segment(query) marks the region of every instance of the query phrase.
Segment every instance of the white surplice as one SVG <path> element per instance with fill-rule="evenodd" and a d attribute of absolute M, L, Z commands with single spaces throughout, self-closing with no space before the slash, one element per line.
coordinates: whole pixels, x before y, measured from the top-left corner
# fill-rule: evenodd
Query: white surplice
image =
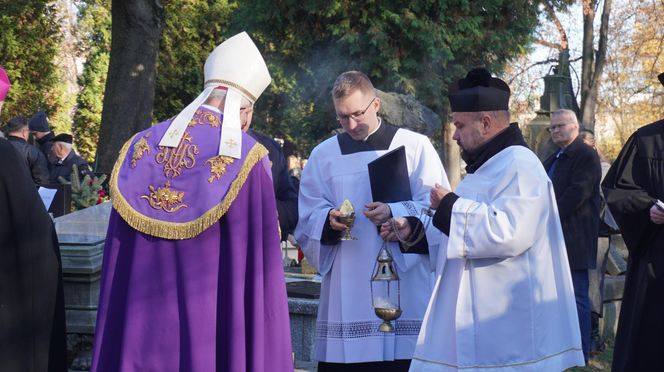
<path fill-rule="evenodd" d="M 436 183 L 450 187 L 438 154 L 425 136 L 403 129 L 398 129 L 387 149 L 342 154 L 337 136 L 330 138 L 318 145 L 312 152 L 301 178 L 299 200 L 299 222 L 295 232 L 295 236 L 309 262 L 318 269 L 322 277 L 322 285 L 316 331 L 315 354 L 317 360 L 336 363 L 356 363 L 374 361 L 387 361 L 411 358 L 433 285 L 435 263 L 430 263 L 428 255 L 401 253 L 396 243 L 388 243 L 401 281 L 401 317 L 392 323 L 397 330 L 393 333 L 384 333 L 377 331 L 381 320 L 375 315 L 372 305 L 370 280 L 382 242 L 376 226 L 363 215 L 364 205 L 372 200 L 367 163 L 400 146 L 405 145 L 410 184 L 413 200 L 388 204 L 394 217 L 419 216 L 422 209 L 429 206 L 429 191 Z M 350 199 L 356 211 L 356 219 L 351 232 L 357 240 L 341 242 L 335 245 L 322 245 L 320 239 L 330 209 L 340 207 L 344 199 Z M 435 252 L 441 238 L 438 230 L 430 225 L 427 235 L 430 252 Z"/>
<path fill-rule="evenodd" d="M 510 146 L 492 157 L 475 172 L 466 176 L 454 192 L 460 197 L 453 205 L 448 242 L 446 246 L 441 245 L 437 265 L 437 278 L 410 370 L 419 372 L 426 371 L 559 371 L 584 363 L 576 308 L 570 271 L 553 188 L 538 158 L 524 146 Z"/>

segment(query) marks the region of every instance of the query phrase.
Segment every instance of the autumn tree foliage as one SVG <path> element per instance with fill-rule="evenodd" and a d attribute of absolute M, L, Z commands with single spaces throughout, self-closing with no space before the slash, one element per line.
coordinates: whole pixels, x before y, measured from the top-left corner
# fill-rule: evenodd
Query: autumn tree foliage
<path fill-rule="evenodd" d="M 600 133 L 600 147 L 609 159 L 613 159 L 631 134 L 639 127 L 655 121 L 664 118 L 664 89 L 657 80 L 657 75 L 664 71 L 664 6 L 661 0 L 644 0 L 637 2 L 625 2 L 615 9 L 611 29 L 612 38 L 609 47 L 602 87 L 598 96 L 598 113 L 597 118 L 603 129 Z"/>

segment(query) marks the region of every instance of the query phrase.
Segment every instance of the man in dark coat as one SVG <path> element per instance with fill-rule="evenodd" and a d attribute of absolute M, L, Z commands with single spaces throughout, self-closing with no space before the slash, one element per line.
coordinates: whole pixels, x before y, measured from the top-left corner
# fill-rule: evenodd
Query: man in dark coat
<path fill-rule="evenodd" d="M 609 170 L 602 184 L 603 190 L 607 204 L 620 229 L 629 252 L 627 274 L 613 356 L 612 372 L 630 371 L 646 371 L 657 369 L 656 365 L 661 365 L 661 354 L 664 349 L 664 211 L 657 206 L 657 200 L 664 200 L 664 120 L 660 120 L 640 128 L 630 137 Z M 664 73 L 658 76 L 664 86 Z"/>
<path fill-rule="evenodd" d="M 285 241 L 295 228 L 298 219 L 297 200 L 298 195 L 289 173 L 287 163 L 280 145 L 275 140 L 264 134 L 251 129 L 246 132 L 256 140 L 268 149 L 268 156 L 271 163 L 271 169 L 277 206 L 279 222 L 281 233 L 281 240 Z"/>
<path fill-rule="evenodd" d="M 55 137 L 49 126 L 47 115 L 44 111 L 39 111 L 29 120 L 29 129 L 36 141 L 37 145 L 49 162 L 49 166 L 57 161 L 54 156 L 51 149 L 53 145 L 53 138 Z"/>
<path fill-rule="evenodd" d="M 575 114 L 572 110 L 561 109 L 552 113 L 549 129 L 553 142 L 560 147 L 559 151 L 544 161 L 544 166 L 553 184 L 572 276 L 583 349 L 585 358 L 589 358 L 591 327 L 591 319 L 589 289 L 589 269 L 595 269 L 596 263 L 599 223 L 599 207 L 600 203 L 599 186 L 601 175 L 601 168 L 599 156 L 591 147 L 585 144 L 579 134 L 579 125 Z"/>
<path fill-rule="evenodd" d="M 47 371 L 58 372 L 67 370 L 66 357 L 65 319 L 61 267 L 58 243 L 53 224 L 34 186 L 27 167 L 16 150 L 8 141 L 0 139 L 0 159 L 4 160 L 0 172 L 0 338 L 0 371 L 42 372 Z"/>
<path fill-rule="evenodd" d="M 33 182 L 37 185 L 45 185 L 49 183 L 49 175 L 48 164 L 46 158 L 39 149 L 34 146 L 30 145 L 27 141 L 29 137 L 29 129 L 27 120 L 19 116 L 10 119 L 5 128 L 8 140 L 19 153 L 23 161 L 27 165 L 32 177 Z"/>
<path fill-rule="evenodd" d="M 69 134 L 59 134 L 53 138 L 52 152 L 57 160 L 51 167 L 50 176 L 50 183 L 60 183 L 59 177 L 63 178 L 67 181 L 71 181 L 72 168 L 73 164 L 77 166 L 80 178 L 81 179 L 86 175 L 93 176 L 87 162 L 78 155 L 72 148 L 73 137 Z"/>

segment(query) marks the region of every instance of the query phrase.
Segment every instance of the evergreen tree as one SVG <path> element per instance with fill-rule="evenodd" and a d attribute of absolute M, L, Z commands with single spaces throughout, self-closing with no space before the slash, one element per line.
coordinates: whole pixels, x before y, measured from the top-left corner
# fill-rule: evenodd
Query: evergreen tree
<path fill-rule="evenodd" d="M 233 10 L 237 7 L 235 3 L 224 1 L 204 1 L 198 0 L 185 2 L 168 2 L 165 6 L 165 24 L 160 45 L 157 67 L 154 118 L 155 122 L 164 120 L 177 114 L 197 96 L 203 89 L 203 66 L 209 53 L 228 36 L 228 23 Z"/>
<path fill-rule="evenodd" d="M 77 109 L 74 116 L 73 125 L 73 130 L 78 152 L 87 161 L 91 163 L 94 161 L 99 135 L 103 102 L 109 59 L 111 21 L 110 12 L 110 0 L 84 0 L 79 5 L 79 49 L 87 58 L 83 68 L 83 72 L 79 79 L 80 91 L 77 98 Z"/>
<path fill-rule="evenodd" d="M 53 62 L 57 53 L 60 34 L 54 8 L 50 1 L 44 0 L 0 0 L 0 30 L 0 65 L 4 67 L 13 83 L 3 108 L 3 121 L 18 115 L 29 117 L 42 108 L 51 114 L 61 111 L 65 104 L 59 83 L 59 77 L 58 72 Z"/>
<path fill-rule="evenodd" d="M 377 87 L 383 90 L 411 94 L 446 118 L 446 90 L 451 82 L 463 76 L 468 69 L 482 64 L 498 74 L 506 61 L 524 51 L 531 39 L 531 34 L 537 24 L 538 8 L 531 0 L 497 0 L 483 1 L 443 0 L 373 1 L 363 4 L 342 0 L 334 0 L 325 2 L 288 0 L 275 2 L 258 0 L 242 1 L 233 19 L 233 31 L 247 30 L 258 43 L 267 60 L 274 82 L 259 102 L 254 117 L 256 125 L 272 135 L 278 134 L 295 143 L 306 152 L 337 128 L 329 93 L 335 77 L 343 71 L 354 69 L 366 72 Z"/>

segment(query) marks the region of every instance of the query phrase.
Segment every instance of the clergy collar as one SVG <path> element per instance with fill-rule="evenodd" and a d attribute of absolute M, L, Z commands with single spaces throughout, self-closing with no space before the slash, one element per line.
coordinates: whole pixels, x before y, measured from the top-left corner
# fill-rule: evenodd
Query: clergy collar
<path fill-rule="evenodd" d="M 478 169 L 487 161 L 504 149 L 510 146 L 516 145 L 528 147 L 519 128 L 517 123 L 511 123 L 508 127 L 479 148 L 474 154 L 469 154 L 463 151 L 461 156 L 466 163 L 466 169 L 467 173 L 472 174 Z"/>
<path fill-rule="evenodd" d="M 382 119 L 379 117 L 377 117 L 378 124 L 377 124 L 376 128 L 363 139 L 364 143 L 365 142 L 369 139 L 369 137 L 378 131 L 381 126 L 382 122 Z"/>
<path fill-rule="evenodd" d="M 365 151 L 370 151 L 385 150 L 389 149 L 391 143 L 398 129 L 399 128 L 386 124 L 382 125 L 382 119 L 376 129 L 363 140 L 355 140 L 346 132 L 337 135 L 337 140 L 338 140 L 341 152 L 344 155 Z"/>

